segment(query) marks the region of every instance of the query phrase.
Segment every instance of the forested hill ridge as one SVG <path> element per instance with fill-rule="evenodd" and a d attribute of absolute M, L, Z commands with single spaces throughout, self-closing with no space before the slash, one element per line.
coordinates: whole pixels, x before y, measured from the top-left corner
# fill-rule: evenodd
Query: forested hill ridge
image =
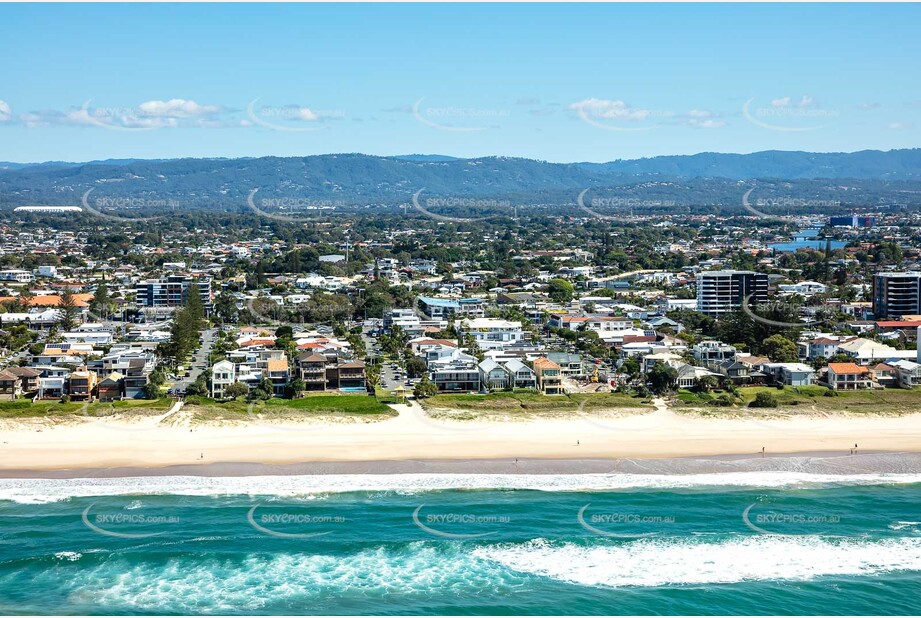
<path fill-rule="evenodd" d="M 879 194 L 891 185 L 910 195 L 921 181 L 921 149 L 843 153 L 820 153 L 769 151 L 747 154 L 704 153 L 686 156 L 667 156 L 602 163 L 557 163 L 510 157 L 459 159 L 437 155 L 374 156 L 359 154 L 334 154 L 303 157 L 271 157 L 228 159 L 116 160 L 81 163 L 0 164 L 0 209 L 27 204 L 78 204 L 86 190 L 95 189 L 95 196 L 174 199 L 203 209 L 241 203 L 253 188 L 262 190 L 264 196 L 308 198 L 346 204 L 401 204 L 422 188 L 427 195 L 492 197 L 515 196 L 515 202 L 569 200 L 582 189 L 656 185 L 659 199 L 667 199 L 670 184 L 704 187 L 711 182 L 724 186 L 755 179 L 791 182 L 791 186 L 812 186 L 824 180 L 834 186 L 853 184 Z"/>

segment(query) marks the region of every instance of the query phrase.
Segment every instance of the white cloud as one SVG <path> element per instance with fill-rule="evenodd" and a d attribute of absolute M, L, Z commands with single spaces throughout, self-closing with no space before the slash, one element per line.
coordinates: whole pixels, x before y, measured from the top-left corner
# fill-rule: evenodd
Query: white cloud
<path fill-rule="evenodd" d="M 875 109 L 881 107 L 881 103 L 877 102 L 868 102 L 866 103 L 862 103 L 858 104 L 857 108 L 864 110 Z"/>
<path fill-rule="evenodd" d="M 888 128 L 892 130 L 902 130 L 912 128 L 913 125 L 909 123 L 893 122 L 888 125 Z"/>
<path fill-rule="evenodd" d="M 118 118 L 118 122 L 124 127 L 133 128 L 153 129 L 157 128 L 174 127 L 178 126 L 178 119 L 173 117 L 165 118 L 153 117 L 155 118 L 139 117 L 132 115 L 125 115 Z"/>
<path fill-rule="evenodd" d="M 28 128 L 36 128 L 49 126 L 50 123 L 39 114 L 31 112 L 28 112 L 21 115 L 20 118 L 21 122 Z"/>
<path fill-rule="evenodd" d="M 168 101 L 153 100 L 142 103 L 138 106 L 138 110 L 141 115 L 156 117 L 187 118 L 213 115 L 218 113 L 222 110 L 218 106 L 202 105 L 192 100 L 176 99 L 172 99 Z"/>
<path fill-rule="evenodd" d="M 803 95 L 800 100 L 794 103 L 792 97 L 787 96 L 770 100 L 771 106 L 777 108 L 784 108 L 792 106 L 798 108 L 807 108 L 815 106 L 815 100 L 810 95 Z"/>
<path fill-rule="evenodd" d="M 691 119 L 689 124 L 694 127 L 707 129 L 720 128 L 726 126 L 726 123 L 723 121 L 711 119 Z"/>
<path fill-rule="evenodd" d="M 320 116 L 309 108 L 305 107 L 298 107 L 294 116 L 294 119 L 304 121 L 318 121 L 320 118 Z"/>
<path fill-rule="evenodd" d="M 0 100 L 0 122 L 4 122 L 10 120 L 12 116 L 12 112 L 11 108 L 8 103 L 3 100 Z"/>
<path fill-rule="evenodd" d="M 707 110 L 697 109 L 693 109 L 688 112 L 688 115 L 694 118 L 707 118 L 712 116 L 712 113 Z"/>
<path fill-rule="evenodd" d="M 596 117 L 608 119 L 622 119 L 634 121 L 644 120 L 650 116 L 651 110 L 636 108 L 632 107 L 621 100 L 611 100 L 591 98 L 569 105 L 570 109 L 580 110 L 584 113 L 590 113 Z"/>

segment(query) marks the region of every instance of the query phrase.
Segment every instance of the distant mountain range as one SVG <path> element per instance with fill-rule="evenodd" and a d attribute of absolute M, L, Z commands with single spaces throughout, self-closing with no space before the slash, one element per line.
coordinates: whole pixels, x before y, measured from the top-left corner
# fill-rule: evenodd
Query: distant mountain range
<path fill-rule="evenodd" d="M 50 162 L 38 164 L 0 163 L 0 208 L 28 204 L 78 204 L 85 191 L 93 188 L 97 197 L 143 197 L 175 200 L 199 208 L 240 206 L 252 189 L 259 189 L 263 197 L 296 197 L 358 205 L 406 203 L 414 193 L 424 189 L 426 195 L 508 197 L 519 203 L 552 203 L 558 199 L 570 200 L 580 189 L 653 188 L 660 199 L 667 199 L 669 192 L 694 189 L 695 201 L 713 185 L 734 195 L 738 181 L 790 182 L 820 194 L 824 185 L 853 185 L 866 188 L 875 196 L 888 187 L 912 196 L 921 184 L 921 149 L 843 153 L 820 153 L 769 151 L 743 155 L 711 153 L 595 163 L 551 163 L 523 158 L 497 157 L 462 159 L 439 155 L 413 155 L 381 157 L 358 154 L 336 154 L 302 157 L 271 157 L 228 159 L 112 160 L 83 163 Z"/>

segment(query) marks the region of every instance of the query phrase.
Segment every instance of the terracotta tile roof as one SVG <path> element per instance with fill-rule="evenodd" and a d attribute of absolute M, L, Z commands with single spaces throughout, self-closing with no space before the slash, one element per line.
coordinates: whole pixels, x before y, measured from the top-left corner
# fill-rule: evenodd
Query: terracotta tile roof
<path fill-rule="evenodd" d="M 265 346 L 271 346 L 275 344 L 275 339 L 250 339 L 240 343 L 240 347 Z"/>
<path fill-rule="evenodd" d="M 828 366 L 835 374 L 860 374 L 868 372 L 868 369 L 860 366 L 854 363 L 849 363 L 829 363 Z"/>
<path fill-rule="evenodd" d="M 55 307 L 60 306 L 60 296 L 56 295 L 41 295 L 28 298 L 28 306 L 33 307 Z M 89 302 L 93 299 L 93 294 L 73 294 L 76 307 L 89 307 Z M 21 297 L 0 297 L 0 303 L 13 302 Z"/>
<path fill-rule="evenodd" d="M 554 362 L 549 359 L 544 357 L 540 357 L 533 361 L 535 369 L 561 369 L 560 365 Z"/>

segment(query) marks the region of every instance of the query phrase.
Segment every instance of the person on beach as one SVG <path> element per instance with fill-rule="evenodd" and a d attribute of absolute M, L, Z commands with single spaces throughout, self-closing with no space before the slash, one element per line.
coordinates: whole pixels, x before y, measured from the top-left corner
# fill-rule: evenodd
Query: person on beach
<path fill-rule="evenodd" d="M 765 456 L 765 448 L 763 445 L 762 450 L 762 458 L 766 457 Z"/>

